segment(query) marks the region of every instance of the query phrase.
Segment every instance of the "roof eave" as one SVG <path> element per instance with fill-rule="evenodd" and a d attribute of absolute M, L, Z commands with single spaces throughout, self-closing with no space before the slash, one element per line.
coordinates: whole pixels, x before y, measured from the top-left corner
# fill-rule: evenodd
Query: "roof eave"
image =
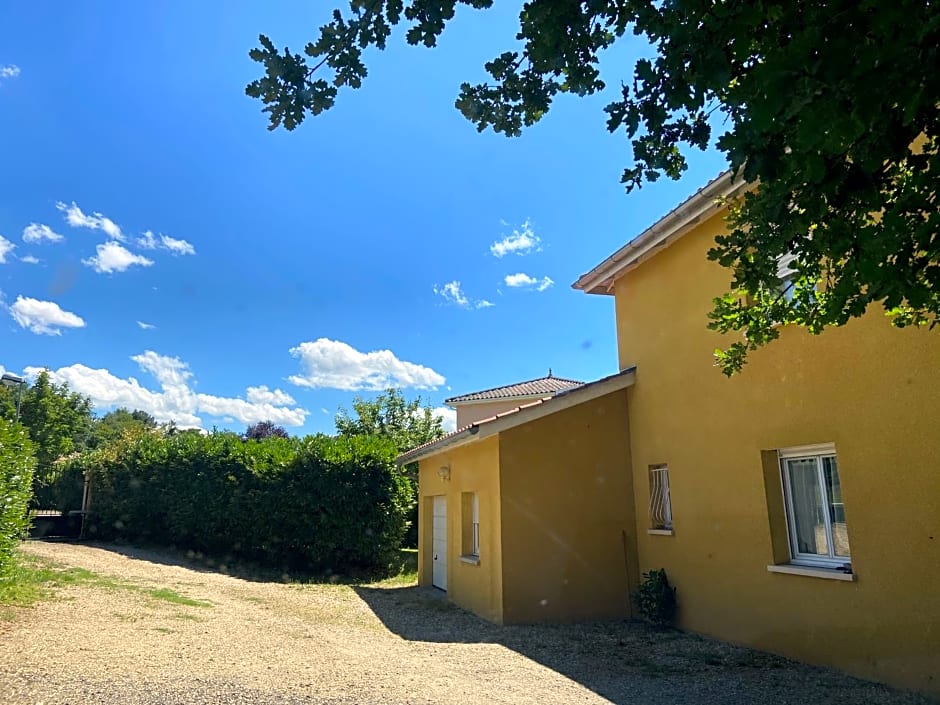
<path fill-rule="evenodd" d="M 483 399 L 461 400 L 458 398 L 445 399 L 443 403 L 449 406 L 461 406 L 477 404 L 490 404 L 517 400 L 521 402 L 532 401 L 551 397 L 564 390 L 548 392 L 538 394 L 518 395 L 508 395 L 501 397 Z"/>
<path fill-rule="evenodd" d="M 443 449 L 459 443 L 463 443 L 479 432 L 479 426 L 474 424 L 465 428 L 459 432 L 442 439 L 437 443 L 407 451 L 398 456 L 396 460 L 397 465 L 400 466 L 411 463 L 439 452 Z"/>
<path fill-rule="evenodd" d="M 591 270 L 583 275 L 573 284 L 572 288 L 591 294 L 612 295 L 615 280 L 648 259 L 702 222 L 715 207 L 714 201 L 719 198 L 726 198 L 735 194 L 745 186 L 744 180 L 734 180 L 730 170 L 720 175 L 624 246 Z"/>
<path fill-rule="evenodd" d="M 629 367 L 616 374 L 581 386 L 563 390 L 552 397 L 536 401 L 486 420 L 473 424 L 458 432 L 433 443 L 406 452 L 398 456 L 397 462 L 399 466 L 439 454 L 444 449 L 464 445 L 470 442 L 489 437 L 503 431 L 626 388 L 634 383 L 636 367 Z"/>

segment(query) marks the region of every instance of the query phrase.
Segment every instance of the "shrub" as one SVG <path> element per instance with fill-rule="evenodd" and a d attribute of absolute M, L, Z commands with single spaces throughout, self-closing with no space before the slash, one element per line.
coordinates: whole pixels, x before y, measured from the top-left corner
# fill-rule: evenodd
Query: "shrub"
<path fill-rule="evenodd" d="M 405 530 L 413 489 L 394 464 L 395 446 L 389 441 L 373 437 L 333 438 L 322 436 L 293 439 L 274 437 L 247 441 L 232 433 L 162 435 L 154 431 L 123 436 L 116 442 L 71 460 L 71 476 L 86 471 L 90 479 L 92 512 L 87 525 L 88 534 L 99 538 L 141 541 L 195 550 L 223 557 L 244 557 L 292 570 L 383 573 L 393 564 Z"/>
<path fill-rule="evenodd" d="M 644 573 L 643 580 L 638 588 L 632 595 L 634 602 L 643 617 L 654 626 L 661 627 L 671 626 L 674 622 L 677 605 L 675 593 L 675 588 L 670 585 L 664 568 Z"/>
<path fill-rule="evenodd" d="M 25 535 L 28 525 L 27 509 L 31 496 L 32 481 L 36 462 L 26 429 L 19 424 L 0 419 L 0 578 L 8 577 L 12 571 L 16 548 L 19 542 Z"/>

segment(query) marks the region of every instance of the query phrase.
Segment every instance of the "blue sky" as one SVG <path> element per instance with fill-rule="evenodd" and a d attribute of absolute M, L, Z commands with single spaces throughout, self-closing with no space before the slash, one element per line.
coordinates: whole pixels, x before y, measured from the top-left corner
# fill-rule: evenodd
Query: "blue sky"
<path fill-rule="evenodd" d="M 336 108 L 291 132 L 267 132 L 261 104 L 245 96 L 243 87 L 261 71 L 247 56 L 260 31 L 298 51 L 327 18 L 333 3 L 323 2 L 17 3 L 0 11 L 0 293 L 0 368 L 19 373 L 45 368 L 93 399 L 99 412 L 116 405 L 142 408 L 185 425 L 243 429 L 249 421 L 271 418 L 295 433 L 331 431 L 337 407 L 390 384 L 439 407 L 447 396 L 544 375 L 550 366 L 556 375 L 588 380 L 617 371 L 613 300 L 572 291 L 569 284 L 723 169 L 720 154 L 696 154 L 684 180 L 651 185 L 626 196 L 618 179 L 631 154 L 624 138 L 606 133 L 603 110 L 644 48 L 630 36 L 608 56 L 602 69 L 612 92 L 585 99 L 562 97 L 542 122 L 517 139 L 477 131 L 452 107 L 460 82 L 481 79 L 483 63 L 513 44 L 519 4 L 479 13 L 463 8 L 434 51 L 407 46 L 400 31 L 385 52 L 367 52 L 370 75 L 361 90 L 341 93 Z"/>

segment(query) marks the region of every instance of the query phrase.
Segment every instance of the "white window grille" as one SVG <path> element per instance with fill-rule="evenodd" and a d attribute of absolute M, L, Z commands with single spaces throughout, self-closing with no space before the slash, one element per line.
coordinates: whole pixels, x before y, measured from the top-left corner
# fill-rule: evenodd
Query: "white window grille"
<path fill-rule="evenodd" d="M 471 555 L 479 557 L 480 553 L 480 531 L 479 508 L 479 497 L 475 492 L 472 499 L 472 536 Z"/>
<path fill-rule="evenodd" d="M 649 511 L 651 526 L 654 529 L 672 530 L 673 526 L 670 492 L 668 465 L 650 466 L 649 471 L 650 497 Z"/>
<path fill-rule="evenodd" d="M 787 301 L 792 301 L 795 296 L 796 271 L 792 265 L 796 258 L 794 254 L 788 254 L 779 258 L 777 263 L 778 265 L 777 273 L 780 283 L 777 292 Z"/>
<path fill-rule="evenodd" d="M 834 445 L 828 444 L 779 450 L 792 562 L 805 565 L 851 570 L 851 557 L 841 487 Z"/>
<path fill-rule="evenodd" d="M 480 553 L 480 529 L 479 496 L 474 492 L 463 492 L 461 496 L 461 530 L 462 534 L 461 545 L 461 555 L 465 562 L 478 564 Z"/>

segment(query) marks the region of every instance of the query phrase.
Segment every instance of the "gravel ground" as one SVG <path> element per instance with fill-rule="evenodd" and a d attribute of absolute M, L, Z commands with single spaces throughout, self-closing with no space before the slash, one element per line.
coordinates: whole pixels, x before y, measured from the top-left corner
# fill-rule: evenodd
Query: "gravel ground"
<path fill-rule="evenodd" d="M 448 604 L 432 592 L 413 587 L 301 585 L 249 581 L 209 571 L 152 551 L 116 547 L 31 542 L 25 552 L 61 565 L 83 568 L 103 577 L 57 590 L 56 598 L 16 612 L 12 621 L 0 622 L 0 704 L 5 705 L 67 704 L 138 705 L 229 704 L 242 705 L 448 703 L 536 704 L 613 702 L 618 704 L 725 703 L 924 705 L 930 701 L 826 670 L 804 666 L 768 655 L 680 633 L 653 633 L 631 622 L 557 627 L 496 627 Z M 187 605 L 153 596 L 150 591 L 166 589 L 209 605 Z"/>

